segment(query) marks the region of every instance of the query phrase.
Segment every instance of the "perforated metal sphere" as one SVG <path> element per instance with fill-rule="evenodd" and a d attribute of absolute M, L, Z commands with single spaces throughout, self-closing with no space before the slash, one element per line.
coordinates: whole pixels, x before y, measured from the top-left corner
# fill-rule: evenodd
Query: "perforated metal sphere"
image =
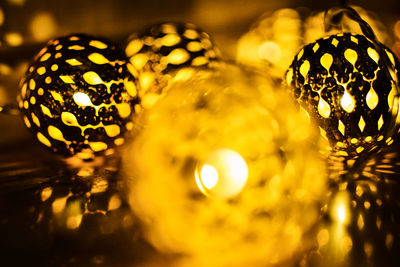
<path fill-rule="evenodd" d="M 292 87 L 295 97 L 300 103 L 319 124 L 321 134 L 329 140 L 333 148 L 342 156 L 356 156 L 365 151 L 369 151 L 383 142 L 390 144 L 394 141 L 390 134 L 393 129 L 394 120 L 397 113 L 397 101 L 398 88 L 396 83 L 398 72 L 389 68 L 389 64 L 393 64 L 398 69 L 399 63 L 394 54 L 385 46 L 380 45 L 381 51 L 387 55 L 380 55 L 373 43 L 363 35 L 356 35 L 347 33 L 330 36 L 320 39 L 313 43 L 307 45 L 298 53 L 286 74 L 286 82 Z M 384 60 L 384 56 L 389 60 Z"/>
<path fill-rule="evenodd" d="M 143 101 L 144 106 L 147 100 L 146 97 L 156 96 L 162 93 L 163 89 L 167 86 L 172 77 L 180 70 L 187 67 L 207 67 L 211 64 L 219 59 L 220 52 L 214 45 L 209 35 L 199 29 L 195 25 L 188 23 L 177 23 L 170 22 L 166 23 L 156 24 L 147 28 L 140 34 L 131 36 L 125 49 L 127 55 L 134 68 L 130 69 L 135 75 L 138 74 L 140 85 L 139 94 Z"/>
<path fill-rule="evenodd" d="M 128 72 L 125 56 L 115 45 L 104 39 L 79 34 L 64 37 L 51 41 L 38 53 L 21 82 L 21 91 L 18 98 L 19 106 L 24 116 L 24 121 L 27 127 L 33 130 L 38 140 L 53 151 L 69 156 L 75 154 L 84 159 L 92 158 L 96 152 L 103 152 L 124 142 L 124 133 L 132 128 L 131 115 L 133 105 L 138 102 L 135 78 Z"/>

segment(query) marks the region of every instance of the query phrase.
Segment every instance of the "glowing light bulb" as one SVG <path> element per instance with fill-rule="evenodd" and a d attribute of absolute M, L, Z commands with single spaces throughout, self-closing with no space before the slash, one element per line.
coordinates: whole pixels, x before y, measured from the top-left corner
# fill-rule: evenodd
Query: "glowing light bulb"
<path fill-rule="evenodd" d="M 350 113 L 354 110 L 355 104 L 355 102 L 352 96 L 351 96 L 346 90 L 341 99 L 341 105 L 344 110 L 348 113 Z"/>
<path fill-rule="evenodd" d="M 73 98 L 76 103 L 81 106 L 88 106 L 93 105 L 88 95 L 84 93 L 80 92 L 73 94 Z"/>
<path fill-rule="evenodd" d="M 345 207 L 343 206 L 339 206 L 337 209 L 337 217 L 339 220 L 339 221 L 343 223 L 344 222 L 346 218 L 346 214 Z"/>
<path fill-rule="evenodd" d="M 202 165 L 198 166 L 195 172 L 195 176 L 196 182 L 199 188 L 206 196 L 218 198 L 228 198 L 233 197 L 240 193 L 246 184 L 248 175 L 248 168 L 246 163 L 239 153 L 229 149 L 221 149 L 213 152 L 209 155 Z"/>
<path fill-rule="evenodd" d="M 331 211 L 331 215 L 334 219 L 335 221 L 341 225 L 347 225 L 350 221 L 349 196 L 347 192 L 339 192 L 333 201 L 332 209 Z"/>

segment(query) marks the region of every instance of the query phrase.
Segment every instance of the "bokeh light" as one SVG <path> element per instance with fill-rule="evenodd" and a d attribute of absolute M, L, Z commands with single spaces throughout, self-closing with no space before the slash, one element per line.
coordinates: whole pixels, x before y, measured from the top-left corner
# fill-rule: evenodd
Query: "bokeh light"
<path fill-rule="evenodd" d="M 268 265 L 291 259 L 303 249 L 302 236 L 317 221 L 320 203 L 325 195 L 325 166 L 319 154 L 320 144 L 319 133 L 312 127 L 306 113 L 293 103 L 284 90 L 272 85 L 269 79 L 246 72 L 232 66 L 225 66 L 210 72 L 200 72 L 193 78 L 183 82 L 176 82 L 169 88 L 168 93 L 151 108 L 145 111 L 137 122 L 138 131 L 132 144 L 127 147 L 122 164 L 127 182 L 131 208 L 144 221 L 146 238 L 160 251 L 188 255 L 181 264 L 185 266 L 221 266 Z"/>

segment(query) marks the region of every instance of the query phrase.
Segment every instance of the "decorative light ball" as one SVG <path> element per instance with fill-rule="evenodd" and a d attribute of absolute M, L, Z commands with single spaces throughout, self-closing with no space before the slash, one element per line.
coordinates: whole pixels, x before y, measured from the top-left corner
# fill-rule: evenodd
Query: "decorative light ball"
<path fill-rule="evenodd" d="M 231 66 L 199 73 L 189 81 L 173 83 L 168 93 L 151 108 L 143 112 L 137 123 L 143 129 L 137 132 L 134 142 L 127 147 L 122 166 L 127 182 L 129 201 L 134 212 L 144 221 L 146 238 L 159 250 L 188 256 L 180 263 L 184 266 L 262 266 L 290 260 L 302 249 L 301 237 L 318 219 L 319 203 L 325 191 L 325 166 L 319 154 L 319 132 L 312 127 L 306 112 L 299 110 L 284 89 L 275 91 L 271 81 Z"/>
<path fill-rule="evenodd" d="M 152 105 L 159 98 L 163 91 L 170 81 L 178 72 L 187 67 L 203 68 L 208 67 L 214 62 L 219 60 L 220 53 L 207 33 L 202 31 L 193 24 L 189 23 L 180 23 L 168 22 L 150 26 L 142 31 L 140 34 L 135 34 L 130 37 L 125 49 L 126 54 L 134 68 L 130 70 L 138 76 L 140 85 L 139 92 L 142 102 L 142 104 L 145 108 Z"/>
<path fill-rule="evenodd" d="M 300 14 L 294 9 L 284 8 L 286 9 L 280 9 L 272 13 L 267 13 L 261 16 L 248 32 L 241 36 L 238 42 L 236 56 L 236 61 L 241 64 L 262 69 L 267 68 L 269 74 L 277 78 L 282 78 L 284 74 L 291 62 L 297 51 L 304 43 L 301 35 L 302 29 L 302 20 Z"/>
<path fill-rule="evenodd" d="M 27 127 L 33 130 L 38 140 L 53 151 L 67 156 L 76 155 L 84 159 L 92 158 L 96 152 L 104 152 L 124 142 L 124 134 L 133 127 L 131 120 L 132 108 L 138 101 L 135 79 L 128 71 L 125 55 L 115 45 L 104 39 L 81 34 L 64 37 L 50 41 L 39 53 L 29 68 L 21 82 L 21 89 L 19 97 L 19 106 L 24 116 L 24 121 Z"/>
<path fill-rule="evenodd" d="M 295 97 L 317 122 L 320 127 L 321 134 L 330 141 L 332 147 L 342 156 L 356 156 L 363 152 L 372 150 L 380 143 L 392 144 L 393 140 L 391 136 L 398 107 L 398 85 L 396 81 L 399 74 L 388 65 L 391 64 L 395 66 L 399 65 L 397 58 L 389 49 L 382 45 L 378 49 L 384 52 L 379 52 L 373 43 L 363 35 L 344 33 L 325 37 L 307 45 L 298 53 L 286 74 L 286 82 L 292 87 Z"/>

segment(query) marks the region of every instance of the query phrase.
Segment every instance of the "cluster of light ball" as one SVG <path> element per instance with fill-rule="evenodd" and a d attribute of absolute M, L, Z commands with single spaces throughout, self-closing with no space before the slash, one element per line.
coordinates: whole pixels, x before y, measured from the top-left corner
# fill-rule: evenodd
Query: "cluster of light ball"
<path fill-rule="evenodd" d="M 394 54 L 384 46 L 376 47 L 372 41 L 362 35 L 343 33 L 325 37 L 307 45 L 296 55 L 286 75 L 286 81 L 293 89 L 295 97 L 317 122 L 320 127 L 321 134 L 329 140 L 332 146 L 342 156 L 356 156 L 363 152 L 372 150 L 385 141 L 388 145 L 393 142 L 392 133 L 398 108 L 398 96 L 397 74 L 388 65 L 398 66 L 398 62 Z"/>
<path fill-rule="evenodd" d="M 214 62 L 219 60 L 219 51 L 214 45 L 209 35 L 190 23 L 177 23 L 169 22 L 149 26 L 139 34 L 135 34 L 130 37 L 125 49 L 126 54 L 134 68 L 130 70 L 137 76 L 140 85 L 139 94 L 142 100 L 142 104 L 145 108 L 151 106 L 159 97 L 172 78 L 181 70 L 186 67 L 190 67 L 201 68 L 208 67 Z"/>
<path fill-rule="evenodd" d="M 234 67 L 200 73 L 191 80 L 174 84 L 169 90 L 167 95 L 161 99 L 150 109 L 146 110 L 138 123 L 143 128 L 127 148 L 122 165 L 127 181 L 131 208 L 145 222 L 147 239 L 156 247 L 162 251 L 187 254 L 190 261 L 186 266 L 239 266 L 259 264 L 272 264 L 286 260 L 302 249 L 301 244 L 302 236 L 318 218 L 318 203 L 324 195 L 325 181 L 325 167 L 319 156 L 317 141 L 320 134 L 312 127 L 305 111 L 299 111 L 283 89 L 275 91 L 269 80 L 245 73 Z"/>
<path fill-rule="evenodd" d="M 95 153 L 107 151 L 111 148 L 124 143 L 124 133 L 131 129 L 133 125 L 130 119 L 132 114 L 132 107 L 138 102 L 135 78 L 129 73 L 125 56 L 115 45 L 104 39 L 79 34 L 64 37 L 50 41 L 37 55 L 21 82 L 21 89 L 19 97 L 19 106 L 24 116 L 24 121 L 27 127 L 33 130 L 40 142 L 54 151 L 66 155 L 77 155 L 85 159 L 92 158 Z"/>

